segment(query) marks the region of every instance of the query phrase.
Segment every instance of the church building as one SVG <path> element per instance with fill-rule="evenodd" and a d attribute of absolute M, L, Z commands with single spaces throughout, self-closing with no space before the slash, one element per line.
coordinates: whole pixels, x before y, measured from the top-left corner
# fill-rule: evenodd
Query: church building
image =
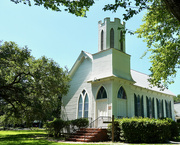
<path fill-rule="evenodd" d="M 125 22 L 121 23 L 120 19 L 116 18 L 112 21 L 110 21 L 110 18 L 105 18 L 104 22 L 100 21 L 98 23 L 98 52 L 93 54 L 83 51 L 80 54 L 69 73 L 71 79 L 70 83 L 70 87 L 69 91 L 67 95 L 63 97 L 63 109 L 62 115 L 64 119 L 69 120 L 80 118 L 87 118 L 91 121 L 98 120 L 98 118 L 109 117 L 113 115 L 116 118 L 142 116 L 142 117 L 157 118 L 168 117 L 174 119 L 174 105 L 173 96 L 175 96 L 172 92 L 166 89 L 163 91 L 156 87 L 150 87 L 150 83 L 148 82 L 149 76 L 143 73 L 130 69 L 130 55 L 126 53 L 125 40 Z M 96 127 L 100 127 L 100 123 L 96 123 Z"/>

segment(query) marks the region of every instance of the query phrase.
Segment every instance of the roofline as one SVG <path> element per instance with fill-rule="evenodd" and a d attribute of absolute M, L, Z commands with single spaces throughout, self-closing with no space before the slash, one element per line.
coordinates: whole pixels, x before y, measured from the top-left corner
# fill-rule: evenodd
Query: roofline
<path fill-rule="evenodd" d="M 90 54 L 91 56 L 92 54 L 89 53 L 84 51 L 81 51 L 80 55 L 78 57 L 72 67 L 70 71 L 69 72 L 70 79 L 72 77 L 79 66 L 83 60 L 87 58 L 88 57 L 92 62 L 92 58 L 89 57 L 86 53 Z"/>
<path fill-rule="evenodd" d="M 142 87 L 134 84 L 135 86 L 149 90 L 156 92 L 157 92 L 168 95 L 173 96 L 177 96 L 171 92 L 172 94 L 165 93 L 160 91 L 156 91 L 149 88 Z M 144 73 L 131 69 L 131 70 L 136 72 L 139 73 L 140 73 L 149 77 L 150 77 L 150 76 Z M 157 86 L 156 85 L 156 87 L 157 87 Z M 167 90 L 168 90 L 168 89 L 167 88 Z"/>
<path fill-rule="evenodd" d="M 114 48 L 107 48 L 109 49 L 99 51 L 99 52 L 92 54 L 93 55 L 100 54 L 98 53 L 103 53 L 103 52 L 113 49 L 111 50 L 116 50 L 121 52 L 129 56 L 132 56 L 124 52 Z"/>

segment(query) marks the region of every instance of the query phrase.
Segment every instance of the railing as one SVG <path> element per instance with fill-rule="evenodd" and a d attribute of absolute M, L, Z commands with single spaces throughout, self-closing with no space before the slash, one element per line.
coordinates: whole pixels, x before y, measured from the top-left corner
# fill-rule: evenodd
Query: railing
<path fill-rule="evenodd" d="M 87 128 L 107 128 L 108 126 L 108 124 L 103 123 L 106 121 L 111 121 L 112 117 L 108 116 L 101 116 L 95 119 L 95 120 L 91 122 Z M 84 141 L 85 143 L 85 139 L 89 136 L 92 135 L 95 131 L 90 133 L 86 136 L 84 134 Z"/>
<path fill-rule="evenodd" d="M 92 118 L 89 117 L 88 120 L 90 122 L 88 126 L 85 128 L 107 128 L 108 126 L 108 124 L 106 123 L 102 123 L 105 121 L 111 121 L 112 117 L 108 116 L 101 116 L 92 121 Z M 80 128 L 76 127 L 70 125 L 68 128 L 64 128 L 63 133 L 69 135 L 67 134 L 72 134 L 78 131 Z M 87 137 L 94 133 L 95 132 L 91 132 L 88 136 L 84 136 L 84 141 L 86 138 Z"/>
<path fill-rule="evenodd" d="M 95 119 L 95 120 L 88 124 L 90 125 L 86 128 L 90 127 L 88 128 L 107 128 L 108 125 L 102 122 L 107 121 L 111 121 L 112 118 L 109 116 L 101 116 Z"/>

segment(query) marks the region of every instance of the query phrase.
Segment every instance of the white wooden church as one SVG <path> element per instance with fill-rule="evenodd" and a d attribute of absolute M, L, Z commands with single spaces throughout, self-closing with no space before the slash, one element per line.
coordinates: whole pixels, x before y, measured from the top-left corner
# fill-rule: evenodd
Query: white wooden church
<path fill-rule="evenodd" d="M 173 98 L 174 94 L 168 90 L 161 91 L 158 87 L 150 87 L 148 80 L 149 76 L 143 73 L 130 69 L 130 55 L 126 53 L 125 42 L 125 37 L 123 33 L 125 29 L 125 22 L 121 23 L 120 19 L 116 18 L 112 21 L 110 21 L 110 18 L 105 18 L 104 22 L 100 21 L 98 23 L 98 52 L 94 54 L 82 51 L 71 69 L 69 74 L 71 78 L 69 93 L 63 99 L 63 104 L 64 106 L 62 115 L 64 119 L 72 120 L 78 118 L 88 118 L 92 121 L 102 117 L 110 117 L 114 114 L 115 118 L 129 117 L 133 117 L 138 116 L 154 118 L 169 117 L 174 119 L 174 105 Z M 96 123 L 96 127 L 100 126 L 100 124 Z"/>

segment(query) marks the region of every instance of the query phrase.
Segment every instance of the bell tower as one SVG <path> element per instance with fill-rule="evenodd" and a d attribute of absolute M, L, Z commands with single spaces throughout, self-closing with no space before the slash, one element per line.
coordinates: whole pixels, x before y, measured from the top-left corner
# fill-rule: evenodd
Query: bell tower
<path fill-rule="evenodd" d="M 123 52 L 126 52 L 125 47 L 125 33 L 124 35 L 125 27 L 125 23 L 124 21 L 121 25 L 121 22 L 119 18 L 115 18 L 114 21 L 110 21 L 110 18 L 105 18 L 103 24 L 102 21 L 99 21 L 98 24 L 98 50 L 99 52 L 110 48 L 114 48 Z"/>

